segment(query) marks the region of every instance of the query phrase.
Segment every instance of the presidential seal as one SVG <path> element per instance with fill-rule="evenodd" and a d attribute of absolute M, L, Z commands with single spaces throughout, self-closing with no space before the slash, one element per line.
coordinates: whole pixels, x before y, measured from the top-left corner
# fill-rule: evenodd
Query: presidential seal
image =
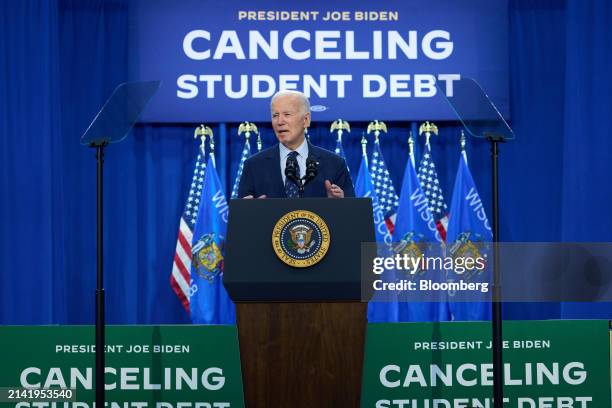
<path fill-rule="evenodd" d="M 275 252 L 281 261 L 291 266 L 301 268 L 312 266 L 320 261 L 326 254 L 328 250 L 330 242 L 330 235 L 328 227 L 323 219 L 313 212 L 304 210 L 296 210 L 288 213 L 281 217 L 275 225 L 272 234 L 272 245 Z"/>
<path fill-rule="evenodd" d="M 208 233 L 201 237 L 192 248 L 193 260 L 196 272 L 203 278 L 212 283 L 216 277 L 222 272 L 223 266 L 223 258 L 221 250 L 215 241 L 215 233 Z"/>

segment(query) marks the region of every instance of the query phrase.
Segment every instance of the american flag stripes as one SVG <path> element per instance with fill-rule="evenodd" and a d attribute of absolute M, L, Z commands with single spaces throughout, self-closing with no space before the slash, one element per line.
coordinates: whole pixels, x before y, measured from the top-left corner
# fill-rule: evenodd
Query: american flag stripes
<path fill-rule="evenodd" d="M 438 177 L 437 170 L 432 158 L 430 144 L 426 143 L 424 152 L 419 166 L 418 177 L 423 191 L 428 201 L 429 209 L 436 222 L 437 227 L 443 240 L 445 240 L 448 221 L 448 208 L 445 201 Z"/>
<path fill-rule="evenodd" d="M 180 218 L 180 223 L 170 282 L 172 288 L 178 297 L 186 311 L 190 312 L 190 284 L 192 252 L 191 253 L 193 233 L 197 219 L 199 204 L 201 199 L 204 181 L 206 166 L 205 156 L 202 153 L 198 154 L 187 200 L 184 210 Z"/>

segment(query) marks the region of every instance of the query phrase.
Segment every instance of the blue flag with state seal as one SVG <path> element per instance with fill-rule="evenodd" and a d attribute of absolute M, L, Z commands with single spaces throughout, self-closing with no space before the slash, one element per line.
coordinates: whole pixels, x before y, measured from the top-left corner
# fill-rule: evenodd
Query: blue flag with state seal
<path fill-rule="evenodd" d="M 492 231 L 481 200 L 468 166 L 466 152 L 462 149 L 456 176 L 446 237 L 447 247 L 447 255 L 455 258 L 468 256 L 488 258 L 491 251 Z M 449 291 L 449 308 L 454 321 L 491 320 L 490 290 L 488 293 L 476 292 L 468 298 L 464 296 L 461 302 L 453 300 L 457 295 Z M 454 270 L 449 272 L 447 277 L 449 282 L 465 281 L 479 283 L 487 283 L 490 289 L 491 274 L 489 265 L 483 270 Z"/>
<path fill-rule="evenodd" d="M 427 198 L 421 187 L 414 165 L 414 158 L 412 152 L 405 167 L 393 237 L 394 246 L 393 252 L 401 256 L 405 254 L 409 257 L 416 259 L 422 259 L 442 256 L 442 240 L 434 218 L 430 211 Z M 430 290 L 420 292 L 418 296 L 404 290 L 399 296 L 399 320 L 416 322 L 439 321 L 445 321 L 451 319 L 446 298 L 446 292 L 441 290 L 437 291 Z M 397 278 L 411 280 L 418 285 L 422 279 L 434 283 L 441 283 L 445 281 L 445 276 L 442 270 L 422 268 L 414 272 L 411 276 L 405 271 L 397 271 Z"/>
<path fill-rule="evenodd" d="M 224 250 L 229 212 L 228 204 L 211 156 L 208 161 L 204 182 L 204 187 L 199 205 L 196 225 L 193 233 L 190 302 L 190 312 L 192 323 L 197 324 L 236 324 L 235 307 L 228 295 L 223 285 Z"/>
<path fill-rule="evenodd" d="M 368 166 L 365 154 L 362 159 L 355 185 L 355 193 L 356 197 L 371 198 L 372 202 L 375 233 L 375 238 L 379 247 L 391 244 L 391 235 L 385 221 L 384 211 L 379 202 L 378 197 L 374 188 Z M 392 322 L 398 322 L 398 304 L 396 298 L 392 299 L 387 296 L 382 299 L 377 299 L 376 291 L 368 306 L 367 317 L 369 323 Z M 389 275 L 385 275 L 385 279 L 392 279 Z M 378 250 L 380 252 L 387 252 Z"/>

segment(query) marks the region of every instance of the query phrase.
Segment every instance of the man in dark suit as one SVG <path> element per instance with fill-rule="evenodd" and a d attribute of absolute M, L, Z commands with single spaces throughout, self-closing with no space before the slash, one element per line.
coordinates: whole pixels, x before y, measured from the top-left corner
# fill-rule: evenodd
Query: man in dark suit
<path fill-rule="evenodd" d="M 316 165 L 316 177 L 305 184 L 301 197 L 329 197 L 333 198 L 354 197 L 354 188 L 344 160 L 336 154 L 313 145 L 305 140 L 305 130 L 310 124 L 310 103 L 304 94 L 298 91 L 282 90 L 273 96 L 271 102 L 272 126 L 278 140 L 279 144 L 264 150 L 256 154 L 245 161 L 237 196 L 243 198 L 266 197 L 275 198 L 299 196 L 296 182 L 284 174 L 288 162 L 294 166 L 298 177 L 303 177 L 307 172 L 307 167 Z"/>

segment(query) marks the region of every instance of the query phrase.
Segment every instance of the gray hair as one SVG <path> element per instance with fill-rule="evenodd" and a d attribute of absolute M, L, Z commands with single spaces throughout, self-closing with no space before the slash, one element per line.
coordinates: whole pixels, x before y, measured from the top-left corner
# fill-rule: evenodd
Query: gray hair
<path fill-rule="evenodd" d="M 281 90 L 277 92 L 272 96 L 270 104 L 271 105 L 277 97 L 284 96 L 293 96 L 297 97 L 300 103 L 302 108 L 302 112 L 304 115 L 310 111 L 310 104 L 309 100 L 304 93 L 296 90 L 288 90 L 284 89 L 286 90 Z"/>

